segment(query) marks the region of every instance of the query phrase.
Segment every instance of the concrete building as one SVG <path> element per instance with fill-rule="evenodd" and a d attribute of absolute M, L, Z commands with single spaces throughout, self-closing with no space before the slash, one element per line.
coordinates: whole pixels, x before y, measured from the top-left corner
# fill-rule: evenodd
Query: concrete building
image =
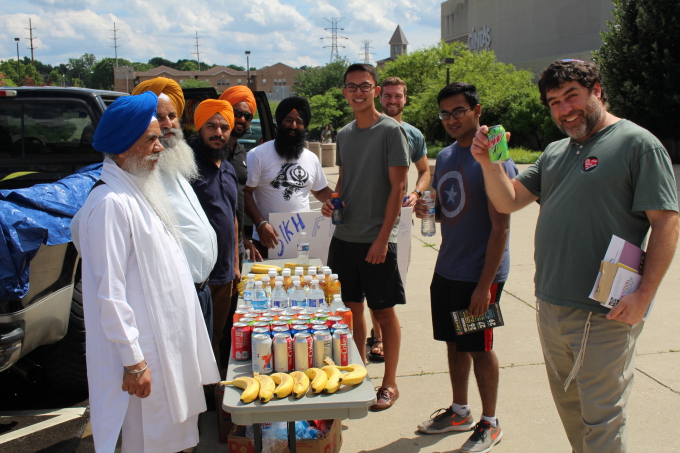
<path fill-rule="evenodd" d="M 157 77 L 166 77 L 176 81 L 181 85 L 185 80 L 194 79 L 204 81 L 209 83 L 220 92 L 237 85 L 249 85 L 252 90 L 265 91 L 271 99 L 279 99 L 281 95 L 285 93 L 289 96 L 299 70 L 281 63 L 265 67 L 258 70 L 244 71 L 239 71 L 223 66 L 217 66 L 204 71 L 181 71 L 165 66 L 160 66 L 148 71 L 136 71 L 131 67 L 114 67 L 114 86 L 116 91 L 131 93 L 135 86 L 140 82 Z M 250 84 L 248 84 L 248 76 L 250 76 Z"/>
<path fill-rule="evenodd" d="M 538 73 L 553 61 L 560 59 L 579 59 L 587 61 L 592 60 L 592 52 L 602 45 L 600 32 L 608 29 L 606 22 L 613 19 L 611 0 L 449 0 L 441 3 L 441 39 L 446 42 L 460 41 L 467 44 L 470 50 L 494 50 L 499 61 L 512 64 L 519 68 Z"/>

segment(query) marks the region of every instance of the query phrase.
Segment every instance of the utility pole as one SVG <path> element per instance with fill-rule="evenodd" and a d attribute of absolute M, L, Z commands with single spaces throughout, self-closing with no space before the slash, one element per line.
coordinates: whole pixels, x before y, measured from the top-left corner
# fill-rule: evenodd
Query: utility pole
<path fill-rule="evenodd" d="M 374 49 L 373 48 L 369 46 L 372 41 L 367 40 L 363 40 L 362 43 L 364 46 L 364 51 L 362 55 L 363 55 L 364 64 L 370 64 L 371 55 L 375 55 L 376 54 L 370 52 L 370 49 Z"/>
<path fill-rule="evenodd" d="M 118 67 L 118 61 L 117 48 L 120 47 L 117 43 L 117 31 L 120 31 L 120 29 L 116 29 L 116 25 L 114 21 L 114 29 L 112 30 L 114 34 L 114 37 L 110 39 L 114 40 L 114 46 L 111 46 L 114 48 L 115 52 L 115 66 Z"/>
<path fill-rule="evenodd" d="M 334 60 L 339 59 L 338 47 L 346 48 L 343 46 L 338 46 L 338 38 L 343 39 L 349 39 L 345 37 L 338 36 L 338 30 L 343 31 L 343 28 L 338 28 L 338 23 L 345 18 L 339 17 L 332 17 L 330 18 L 323 18 L 331 23 L 331 27 L 323 29 L 326 31 L 330 31 L 331 35 L 326 37 L 320 38 L 321 40 L 326 39 L 331 39 L 331 45 L 322 47 L 325 49 L 331 47 L 330 63 L 333 63 Z"/>
<path fill-rule="evenodd" d="M 198 39 L 199 41 L 198 35 L 196 30 L 196 38 L 195 36 L 196 41 L 195 48 L 196 46 L 196 51 L 191 53 L 194 54 L 195 54 L 197 59 L 198 65 L 198 70 L 200 73 L 200 60 L 199 43 Z"/>
<path fill-rule="evenodd" d="M 29 28 L 26 30 L 29 30 L 30 34 L 29 41 L 30 39 L 30 45 L 29 49 L 31 50 L 31 64 L 34 65 L 34 49 L 38 49 L 37 48 L 33 46 L 33 36 L 32 31 L 38 27 L 34 28 L 32 26 L 31 18 L 29 18 Z"/>

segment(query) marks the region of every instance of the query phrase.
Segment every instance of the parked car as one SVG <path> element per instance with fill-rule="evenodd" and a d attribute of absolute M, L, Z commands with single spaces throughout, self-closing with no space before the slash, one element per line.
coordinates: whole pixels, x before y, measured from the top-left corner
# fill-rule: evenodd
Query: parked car
<path fill-rule="evenodd" d="M 238 140 L 244 147 L 246 151 L 250 151 L 253 148 L 263 143 L 263 139 L 261 125 L 259 119 L 253 119 L 250 124 L 249 128 L 245 135 Z"/>

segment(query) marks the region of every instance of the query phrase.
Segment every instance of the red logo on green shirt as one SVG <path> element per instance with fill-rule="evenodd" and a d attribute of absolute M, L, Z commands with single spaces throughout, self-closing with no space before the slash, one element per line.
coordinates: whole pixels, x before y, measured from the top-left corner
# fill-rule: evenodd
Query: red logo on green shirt
<path fill-rule="evenodd" d="M 598 164 L 598 159 L 595 157 L 589 157 L 584 161 L 583 166 L 583 171 L 589 171 L 595 168 Z"/>

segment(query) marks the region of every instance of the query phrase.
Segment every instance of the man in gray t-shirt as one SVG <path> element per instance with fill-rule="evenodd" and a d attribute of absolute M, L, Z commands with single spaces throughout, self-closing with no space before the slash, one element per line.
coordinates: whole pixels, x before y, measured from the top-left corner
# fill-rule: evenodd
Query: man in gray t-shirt
<path fill-rule="evenodd" d="M 397 265 L 396 243 L 399 215 L 404 195 L 409 161 L 409 147 L 404 131 L 397 122 L 377 111 L 373 101 L 380 93 L 375 68 L 369 65 L 353 64 L 345 72 L 343 94 L 352 108 L 356 119 L 338 132 L 336 162 L 339 167 L 339 177 L 335 192 L 339 193 L 344 203 L 345 223 L 336 227 L 329 250 L 328 265 L 337 273 L 342 284 L 343 300 L 352 311 L 354 321 L 354 340 L 365 363 L 366 327 L 363 302 L 364 296 L 382 329 L 385 346 L 385 371 L 382 384 L 377 393 L 377 402 L 370 409 L 377 411 L 390 408 L 399 396 L 396 379 L 400 342 L 400 326 L 394 306 L 405 303 L 404 288 Z M 333 207 L 329 199 L 322 208 L 323 215 L 330 217 Z"/>
<path fill-rule="evenodd" d="M 541 207 L 535 235 L 536 289 L 539 335 L 543 349 L 552 394 L 573 451 L 579 453 L 628 451 L 626 431 L 626 408 L 633 380 L 636 343 L 644 325 L 644 317 L 672 260 L 678 237 L 678 208 L 676 187 L 669 157 L 657 139 L 645 129 L 606 112 L 606 96 L 598 69 L 594 64 L 576 60 L 555 61 L 540 74 L 538 83 L 542 102 L 550 108 L 554 121 L 569 138 L 550 144 L 536 163 L 512 181 L 489 160 L 486 126 L 482 126 L 472 145 L 472 153 L 482 167 L 488 196 L 498 211 L 512 213 L 539 199 Z M 588 297 L 611 237 L 616 235 L 640 247 L 651 227 L 640 289 L 627 295 L 610 311 Z"/>

